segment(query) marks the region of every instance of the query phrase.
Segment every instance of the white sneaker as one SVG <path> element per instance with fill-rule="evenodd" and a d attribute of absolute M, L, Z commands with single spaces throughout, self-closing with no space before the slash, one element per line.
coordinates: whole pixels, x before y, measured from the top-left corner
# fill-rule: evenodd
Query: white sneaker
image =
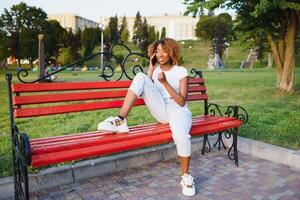
<path fill-rule="evenodd" d="M 196 192 L 193 180 L 193 177 L 189 174 L 185 174 L 181 176 L 181 181 L 180 185 L 182 186 L 182 193 L 186 196 L 194 196 Z"/>
<path fill-rule="evenodd" d="M 126 119 L 123 120 L 118 117 L 110 117 L 105 120 L 99 123 L 98 126 L 98 131 L 100 131 L 108 133 L 120 133 L 129 132 Z"/>

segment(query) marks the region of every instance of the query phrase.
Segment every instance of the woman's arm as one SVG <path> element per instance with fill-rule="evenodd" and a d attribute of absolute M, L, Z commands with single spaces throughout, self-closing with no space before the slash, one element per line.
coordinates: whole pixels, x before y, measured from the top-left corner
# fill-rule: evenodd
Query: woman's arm
<path fill-rule="evenodd" d="M 166 79 L 165 75 L 162 71 L 158 76 L 158 79 L 166 89 L 167 91 L 175 102 L 181 106 L 183 106 L 185 105 L 188 92 L 188 77 L 185 77 L 180 80 L 179 93 L 179 94 L 172 88 Z"/>

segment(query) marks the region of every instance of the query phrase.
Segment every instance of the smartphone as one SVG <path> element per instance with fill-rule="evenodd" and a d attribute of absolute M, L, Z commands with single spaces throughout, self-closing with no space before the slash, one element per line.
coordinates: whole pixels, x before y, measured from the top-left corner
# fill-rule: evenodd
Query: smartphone
<path fill-rule="evenodd" d="M 154 56 L 151 60 L 152 65 L 154 66 L 156 64 L 157 60 L 156 56 Z"/>

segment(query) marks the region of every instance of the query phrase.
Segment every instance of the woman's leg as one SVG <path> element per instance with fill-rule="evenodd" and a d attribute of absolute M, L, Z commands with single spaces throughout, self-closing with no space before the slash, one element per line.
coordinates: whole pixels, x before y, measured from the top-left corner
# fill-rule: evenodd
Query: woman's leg
<path fill-rule="evenodd" d="M 129 89 L 124 100 L 124 102 L 121 109 L 119 113 L 119 116 L 123 118 L 126 118 L 128 114 L 133 106 L 137 99 L 137 95 L 133 92 L 130 90 Z"/>
<path fill-rule="evenodd" d="M 180 163 L 181 167 L 181 170 L 182 174 L 188 174 L 189 172 L 189 167 L 190 157 L 186 157 L 178 156 L 179 158 Z"/>
<path fill-rule="evenodd" d="M 142 73 L 138 73 L 134 78 L 127 93 L 118 117 L 110 117 L 103 121 L 98 124 L 98 131 L 109 132 L 109 133 L 114 132 L 120 133 L 129 131 L 125 117 L 126 118 L 131 109 L 135 103 L 138 97 L 142 95 L 145 102 L 150 112 L 157 121 L 161 123 L 168 123 L 168 117 L 165 104 L 163 99 L 157 87 L 148 76 Z"/>
<path fill-rule="evenodd" d="M 152 115 L 158 122 L 163 123 L 167 123 L 169 122 L 165 103 L 157 87 L 149 77 L 143 73 L 140 72 L 135 76 L 126 96 L 123 105 L 119 114 L 120 116 L 125 118 L 128 114 L 134 104 L 136 100 L 139 96 L 142 96 L 145 103 L 147 107 Z"/>

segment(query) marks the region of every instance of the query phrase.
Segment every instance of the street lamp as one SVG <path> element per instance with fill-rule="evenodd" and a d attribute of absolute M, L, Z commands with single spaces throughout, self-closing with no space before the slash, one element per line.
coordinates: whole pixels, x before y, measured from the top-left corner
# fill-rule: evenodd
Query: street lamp
<path fill-rule="evenodd" d="M 103 37 L 104 33 L 103 35 L 104 27 L 104 25 L 103 24 L 99 24 L 99 28 L 101 32 L 101 50 L 102 54 L 101 52 L 101 58 L 100 69 L 103 69 Z"/>

